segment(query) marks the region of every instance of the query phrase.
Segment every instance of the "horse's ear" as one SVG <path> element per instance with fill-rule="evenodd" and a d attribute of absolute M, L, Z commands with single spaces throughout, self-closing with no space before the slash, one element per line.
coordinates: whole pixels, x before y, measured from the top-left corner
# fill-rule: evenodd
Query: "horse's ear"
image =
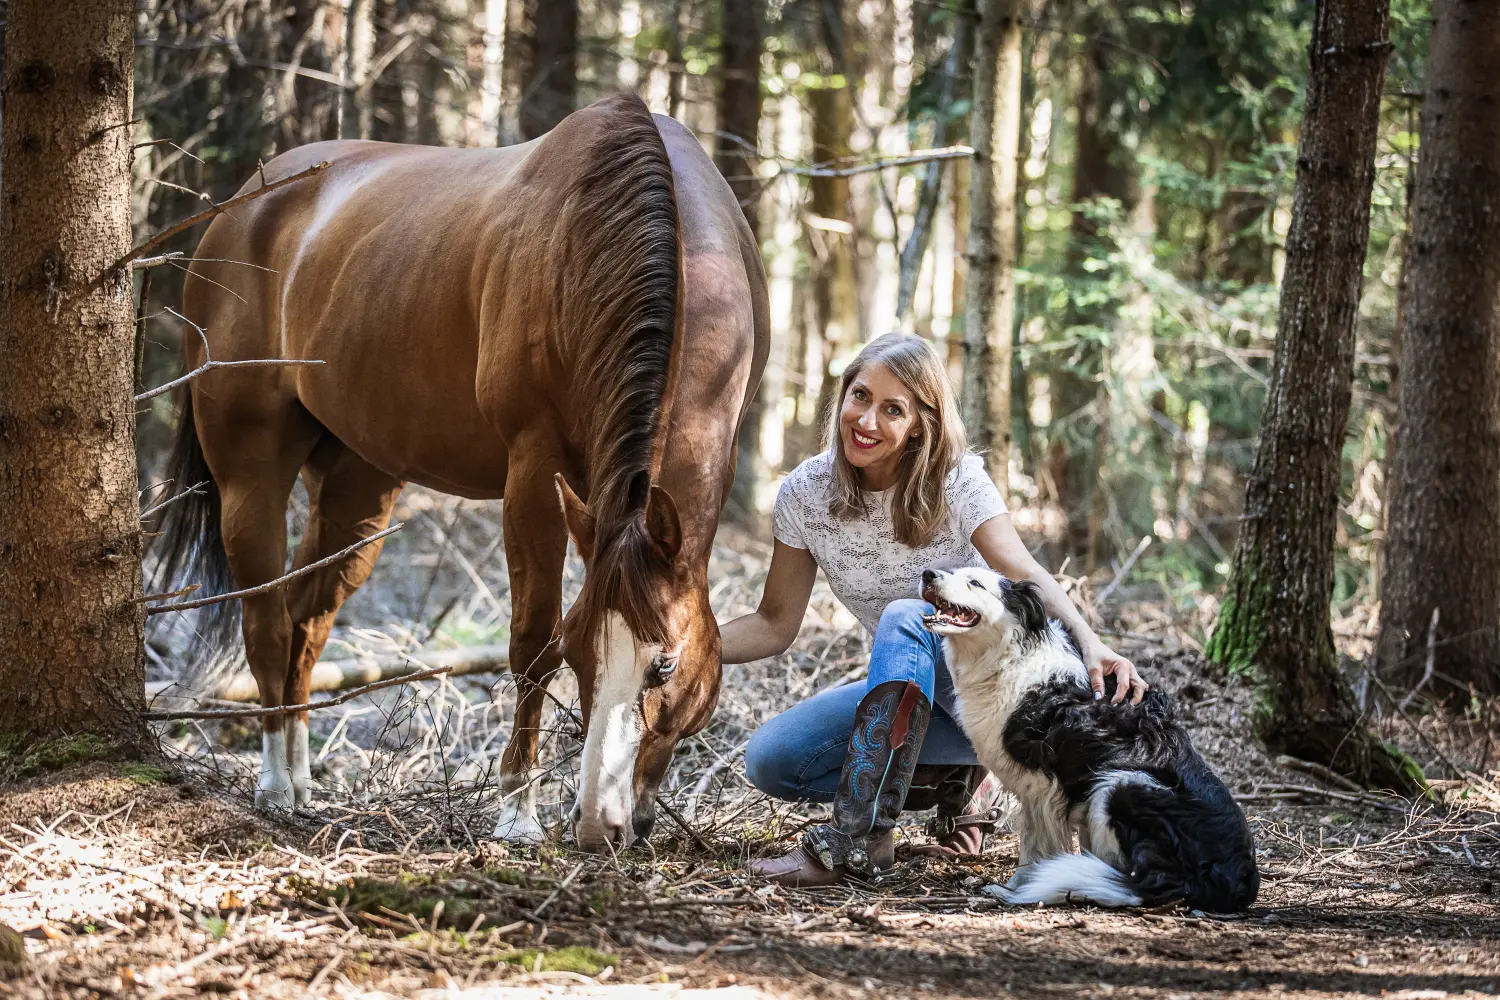
<path fill-rule="evenodd" d="M 669 561 L 675 559 L 680 551 L 682 542 L 682 534 L 679 516 L 674 501 L 668 492 L 660 486 L 651 485 L 646 510 L 646 525 L 652 542 Z"/>
<path fill-rule="evenodd" d="M 570 487 L 561 473 L 556 473 L 555 480 L 567 529 L 581 556 L 586 560 L 591 559 L 595 540 L 595 518 L 587 506 Z"/>

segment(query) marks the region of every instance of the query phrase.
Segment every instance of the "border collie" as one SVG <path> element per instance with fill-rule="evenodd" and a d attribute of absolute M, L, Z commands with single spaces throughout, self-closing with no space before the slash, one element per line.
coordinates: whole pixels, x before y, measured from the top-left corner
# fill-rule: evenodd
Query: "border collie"
<path fill-rule="evenodd" d="M 922 597 L 936 608 L 923 624 L 942 637 L 955 686 L 959 719 L 982 761 L 1020 801 L 1021 867 L 1000 895 L 1008 904 L 1086 902 L 1104 906 L 1158 905 L 1177 900 L 1207 911 L 1226 912 L 1247 908 L 1258 895 L 1259 878 L 1250 828 L 1227 788 L 1193 747 L 1166 696 L 1151 690 L 1139 705 L 1096 699 L 1076 642 L 1058 620 L 1048 620 L 1038 586 L 1029 582 L 1015 583 L 988 569 L 970 568 L 947 572 L 924 571 Z M 1084 853 L 1071 854 L 1075 831 Z"/>

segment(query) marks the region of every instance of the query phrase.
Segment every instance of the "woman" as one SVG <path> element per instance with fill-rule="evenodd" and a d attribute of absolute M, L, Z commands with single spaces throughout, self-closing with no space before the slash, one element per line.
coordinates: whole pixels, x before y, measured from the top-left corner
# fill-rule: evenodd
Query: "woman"
<path fill-rule="evenodd" d="M 721 626 L 723 662 L 741 663 L 781 654 L 796 638 L 820 566 L 835 594 L 874 636 L 867 681 L 821 693 L 771 720 L 753 735 L 746 752 L 746 774 L 754 785 L 779 798 L 833 803 L 832 820 L 805 833 L 802 844 L 786 856 L 755 863 L 754 871 L 787 885 L 831 885 L 850 871 L 868 874 L 894 865 L 893 827 L 902 807 L 938 809 L 940 846 L 954 853 L 979 853 L 990 816 L 973 814 L 983 772 L 954 718 L 953 689 L 938 638 L 921 626 L 929 606 L 913 597 L 922 569 L 986 564 L 1010 578 L 1039 584 L 1050 614 L 1066 623 L 1078 639 L 1098 698 L 1103 696 L 1105 673 L 1117 677 L 1115 700 L 1142 695 L 1147 687 L 1129 662 L 1104 646 L 1053 578 L 1027 551 L 979 457 L 969 452 L 944 367 L 933 348 L 917 337 L 892 333 L 869 343 L 843 373 L 827 451 L 797 466 L 781 487 L 774 509 L 774 552 L 758 610 Z"/>

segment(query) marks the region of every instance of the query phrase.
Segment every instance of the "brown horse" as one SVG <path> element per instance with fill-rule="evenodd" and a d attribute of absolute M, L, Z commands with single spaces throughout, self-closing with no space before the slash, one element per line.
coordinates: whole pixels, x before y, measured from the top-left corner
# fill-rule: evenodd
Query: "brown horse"
<path fill-rule="evenodd" d="M 650 833 L 658 785 L 678 740 L 707 724 L 720 681 L 719 634 L 708 600 L 707 562 L 716 522 L 731 487 L 736 434 L 767 354 L 767 296 L 759 252 L 735 198 L 694 137 L 674 120 L 652 116 L 638 98 L 621 95 L 576 112 L 540 140 L 501 149 L 447 149 L 349 141 L 314 144 L 279 156 L 264 171 L 271 183 L 327 159 L 329 168 L 214 219 L 200 245 L 184 290 L 184 313 L 206 330 L 214 359 L 321 359 L 327 364 L 212 371 L 193 382 L 177 450 L 175 478 L 182 485 L 210 478 L 217 490 L 184 500 L 163 541 L 165 576 L 196 556 L 213 581 L 251 588 L 285 572 L 287 501 L 300 472 L 312 501 L 309 522 L 294 563 L 306 566 L 384 528 L 404 482 L 472 498 L 502 498 L 513 608 L 510 654 L 518 689 L 515 726 L 501 765 L 504 800 L 496 836 L 540 840 L 532 782 L 544 688 L 564 659 L 577 673 L 587 730 L 574 830 L 581 844 L 618 845 Z M 245 650 L 265 707 L 307 702 L 310 676 L 341 604 L 365 581 L 378 555 L 378 541 L 343 561 L 242 602 Z M 257 804 L 284 809 L 310 797 L 306 716 L 266 718 Z M 560 578 L 570 533 L 588 568 L 581 595 L 564 620 Z M 189 338 L 185 361 L 201 364 L 202 348 Z"/>

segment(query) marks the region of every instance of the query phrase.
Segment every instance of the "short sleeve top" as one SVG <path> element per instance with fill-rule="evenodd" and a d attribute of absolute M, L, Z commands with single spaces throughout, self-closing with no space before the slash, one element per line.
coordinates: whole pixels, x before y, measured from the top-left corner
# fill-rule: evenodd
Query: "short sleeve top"
<path fill-rule="evenodd" d="M 892 491 L 865 492 L 867 514 L 848 522 L 834 517 L 829 510 L 833 475 L 831 454 L 826 451 L 799 464 L 781 485 L 773 510 L 773 536 L 785 545 L 809 551 L 825 574 L 836 597 L 873 635 L 884 608 L 894 600 L 917 596 L 923 569 L 948 569 L 985 565 L 970 537 L 981 524 L 1008 511 L 980 456 L 967 452 L 945 483 L 949 517 L 926 546 L 914 549 L 896 540 L 889 505 Z"/>

